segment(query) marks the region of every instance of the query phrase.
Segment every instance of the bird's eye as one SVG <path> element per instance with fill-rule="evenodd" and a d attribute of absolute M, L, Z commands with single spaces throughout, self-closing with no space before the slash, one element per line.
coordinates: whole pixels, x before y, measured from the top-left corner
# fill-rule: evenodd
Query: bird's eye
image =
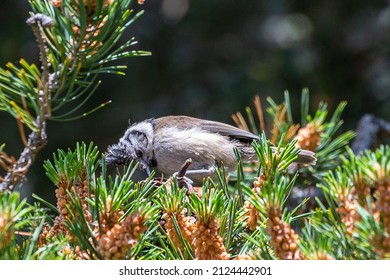
<path fill-rule="evenodd" d="M 136 150 L 136 155 L 139 159 L 140 158 L 143 156 L 143 152 L 140 150 Z"/>

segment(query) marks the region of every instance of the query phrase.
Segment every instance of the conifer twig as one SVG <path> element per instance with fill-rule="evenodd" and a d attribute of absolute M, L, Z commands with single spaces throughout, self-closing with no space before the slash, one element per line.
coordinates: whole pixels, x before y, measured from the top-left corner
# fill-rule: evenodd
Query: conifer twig
<path fill-rule="evenodd" d="M 40 110 L 40 115 L 36 117 L 34 122 L 35 130 L 32 131 L 28 137 L 25 147 L 17 161 L 7 173 L 0 184 L 0 192 L 5 191 L 12 192 L 19 183 L 24 180 L 27 173 L 34 161 L 38 152 L 46 145 L 47 138 L 46 131 L 46 122 L 50 115 L 49 108 L 49 97 L 50 99 L 49 84 L 50 66 L 47 54 L 47 48 L 45 44 L 45 40 L 41 29 L 51 27 L 53 23 L 51 18 L 42 14 L 34 14 L 26 21 L 31 27 L 36 37 L 40 52 L 40 56 L 42 67 L 41 80 L 38 87 L 38 103 Z"/>

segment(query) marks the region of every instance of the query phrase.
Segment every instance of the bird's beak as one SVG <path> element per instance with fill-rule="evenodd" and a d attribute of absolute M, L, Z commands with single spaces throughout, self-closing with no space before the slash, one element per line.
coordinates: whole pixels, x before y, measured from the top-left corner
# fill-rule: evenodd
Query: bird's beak
<path fill-rule="evenodd" d="M 145 169 L 145 171 L 148 177 L 150 177 L 151 173 L 150 167 L 148 166 L 146 166 Z"/>
<path fill-rule="evenodd" d="M 146 161 L 142 160 L 139 160 L 139 162 L 141 169 L 145 171 L 148 177 L 149 175 L 150 177 L 151 173 L 150 166 L 149 165 Z"/>

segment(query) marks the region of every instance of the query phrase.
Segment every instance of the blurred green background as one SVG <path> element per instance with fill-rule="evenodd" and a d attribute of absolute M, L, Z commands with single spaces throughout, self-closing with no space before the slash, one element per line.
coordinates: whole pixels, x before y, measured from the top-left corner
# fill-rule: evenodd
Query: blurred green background
<path fill-rule="evenodd" d="M 151 51 L 153 56 L 133 58 L 126 61 L 128 68 L 125 76 L 101 76 L 102 84 L 91 101 L 85 106 L 85 112 L 110 99 L 113 103 L 87 117 L 71 122 L 50 122 L 48 128 L 48 145 L 38 156 L 37 160 L 28 177 L 28 186 L 22 189 L 32 191 L 47 199 L 54 196 L 51 182 L 44 176 L 43 161 L 52 158 L 52 153 L 59 149 L 74 148 L 77 141 L 95 142 L 103 152 L 109 144 L 115 143 L 127 127 L 129 119 L 133 122 L 169 114 L 183 114 L 232 123 L 230 114 L 240 111 L 252 103 L 254 95 L 259 94 L 265 106 L 265 97 L 270 96 L 277 102 L 282 102 L 284 90 L 289 90 L 292 101 L 299 113 L 300 94 L 303 87 L 309 87 L 313 111 L 320 100 L 327 102 L 331 110 L 342 100 L 348 100 L 348 105 L 343 117 L 345 123 L 344 130 L 354 129 L 361 116 L 366 113 L 372 113 L 386 120 L 390 120 L 390 1 L 340 1 L 226 0 L 222 1 L 198 0 L 147 0 L 142 6 L 133 1 L 135 11 L 145 10 L 145 14 L 130 27 L 127 33 L 128 37 L 135 36 L 140 43 L 135 48 Z M 28 17 L 29 7 L 26 0 L 0 0 L 0 64 L 3 68 L 8 61 L 16 62 L 23 56 L 27 61 L 38 63 L 38 52 L 32 32 L 25 22 Z M 0 112 L 0 143 L 7 143 L 6 152 L 18 156 L 23 147 L 14 119 L 4 112 Z"/>

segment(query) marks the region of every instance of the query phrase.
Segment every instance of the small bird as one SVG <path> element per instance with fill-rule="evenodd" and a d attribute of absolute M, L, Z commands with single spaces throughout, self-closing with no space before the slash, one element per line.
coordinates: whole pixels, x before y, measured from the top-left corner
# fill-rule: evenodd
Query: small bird
<path fill-rule="evenodd" d="M 250 143 L 260 138 L 249 132 L 224 123 L 185 116 L 166 116 L 158 118 L 153 118 L 137 123 L 132 124 L 125 132 L 124 136 L 120 138 L 119 143 L 108 147 L 106 154 L 106 163 L 120 165 L 127 164 L 133 160 L 137 161 L 141 169 L 145 170 L 149 176 L 152 168 L 156 168 L 163 173 L 171 175 L 176 173 L 187 159 L 191 159 L 192 163 L 187 170 L 185 175 L 195 183 L 201 183 L 205 177 L 214 175 L 216 167 L 224 166 L 228 172 L 234 171 L 238 163 L 233 148 L 237 148 L 243 162 L 249 162 L 257 159 L 256 154 Z M 296 163 L 304 165 L 313 165 L 316 161 L 315 154 L 307 150 L 301 150 L 297 158 Z"/>

